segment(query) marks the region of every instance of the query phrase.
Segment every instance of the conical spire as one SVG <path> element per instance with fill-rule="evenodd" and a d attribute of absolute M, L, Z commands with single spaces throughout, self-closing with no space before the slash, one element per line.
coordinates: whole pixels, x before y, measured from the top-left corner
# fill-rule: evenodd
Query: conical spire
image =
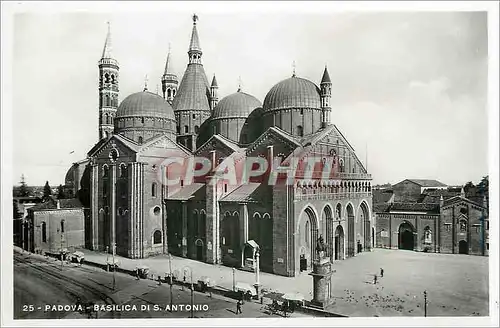
<path fill-rule="evenodd" d="M 201 53 L 201 49 L 198 34 L 196 26 L 198 18 L 198 17 L 195 13 L 193 16 L 193 26 L 191 38 L 190 42 L 189 51 L 200 51 Z"/>
<path fill-rule="evenodd" d="M 328 71 L 327 67 L 325 64 L 325 68 L 321 82 L 322 83 L 331 83 L 331 81 Z"/>
<path fill-rule="evenodd" d="M 214 75 L 211 83 L 211 87 L 216 87 L 217 89 L 218 85 L 215 74 Z"/>
<path fill-rule="evenodd" d="M 174 74 L 172 70 L 171 59 L 171 48 L 169 43 L 169 51 L 168 53 L 166 62 L 165 66 L 164 75 L 173 74 Z"/>
<path fill-rule="evenodd" d="M 107 21 L 108 26 L 108 30 L 106 38 L 105 43 L 102 54 L 102 58 L 113 58 L 112 53 L 112 43 L 110 27 L 110 23 L 108 22 Z"/>

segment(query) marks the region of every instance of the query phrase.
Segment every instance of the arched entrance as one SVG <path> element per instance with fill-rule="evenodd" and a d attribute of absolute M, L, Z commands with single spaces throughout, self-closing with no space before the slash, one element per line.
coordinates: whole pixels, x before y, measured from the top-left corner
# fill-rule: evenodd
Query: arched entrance
<path fill-rule="evenodd" d="M 371 248 L 371 233 L 370 214 L 369 212 L 368 205 L 363 201 L 360 206 L 359 213 L 359 218 L 360 222 L 359 223 L 360 227 L 359 231 L 362 231 L 362 243 L 361 248 L 359 251 L 365 250 L 369 251 Z"/>
<path fill-rule="evenodd" d="M 468 242 L 464 240 L 461 240 L 459 243 L 459 254 L 468 254 Z"/>
<path fill-rule="evenodd" d="M 351 257 L 355 255 L 355 221 L 354 212 L 353 208 L 351 204 L 348 204 L 346 209 L 347 213 L 347 222 L 348 238 L 347 257 Z"/>
<path fill-rule="evenodd" d="M 321 233 L 324 237 L 327 248 L 326 252 L 326 256 L 330 257 L 331 262 L 333 260 L 334 244 L 334 230 L 333 223 L 332 210 L 328 204 L 324 207 L 322 219 L 323 223 L 323 227 Z"/>
<path fill-rule="evenodd" d="M 300 269 L 300 271 L 309 270 L 311 266 L 312 262 L 316 257 L 315 247 L 316 241 L 318 238 L 318 221 L 314 211 L 311 207 L 305 208 L 300 217 L 299 224 L 299 239 L 298 243 L 299 251 L 298 255 L 299 255 L 298 263 L 297 264 Z"/>
<path fill-rule="evenodd" d="M 409 223 L 408 222 L 404 222 L 400 225 L 399 230 L 398 249 L 410 250 L 414 250 L 414 230 L 413 226 Z"/>
<path fill-rule="evenodd" d="M 334 259 L 336 260 L 340 260 L 344 259 L 344 239 L 345 239 L 344 235 L 344 231 L 341 225 L 338 225 L 335 232 L 334 245 L 335 243 L 335 252 Z"/>
<path fill-rule="evenodd" d="M 201 239 L 197 239 L 195 242 L 196 252 L 196 260 L 201 261 L 203 261 L 203 257 L 204 251 L 203 246 L 203 242 Z"/>

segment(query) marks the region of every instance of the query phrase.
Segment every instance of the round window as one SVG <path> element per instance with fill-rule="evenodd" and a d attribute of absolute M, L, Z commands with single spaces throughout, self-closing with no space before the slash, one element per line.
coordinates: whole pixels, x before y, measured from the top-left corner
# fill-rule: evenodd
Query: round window
<path fill-rule="evenodd" d="M 160 207 L 158 206 L 156 206 L 153 211 L 154 214 L 156 215 L 160 215 L 161 211 Z"/>

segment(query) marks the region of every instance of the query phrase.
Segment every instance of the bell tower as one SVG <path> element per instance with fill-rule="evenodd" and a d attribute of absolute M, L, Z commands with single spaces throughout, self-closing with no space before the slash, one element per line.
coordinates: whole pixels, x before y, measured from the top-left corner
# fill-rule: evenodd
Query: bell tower
<path fill-rule="evenodd" d="M 330 103 L 331 99 L 332 87 L 332 83 L 326 65 L 325 68 L 322 79 L 320 84 L 321 94 L 320 92 L 321 102 L 322 115 L 321 126 L 324 127 L 330 125 L 331 121 L 331 105 Z"/>
<path fill-rule="evenodd" d="M 112 51 L 112 46 L 110 26 L 108 21 L 108 30 L 101 58 L 98 63 L 99 73 L 99 140 L 111 136 L 114 131 L 114 121 L 118 105 L 119 85 L 119 66 L 118 61 L 113 58 Z"/>
<path fill-rule="evenodd" d="M 172 69 L 171 56 L 171 49 L 169 44 L 169 51 L 167 57 L 164 73 L 161 79 L 162 85 L 163 98 L 169 102 L 172 106 L 172 102 L 177 92 L 178 86 L 178 78 L 175 74 Z"/>

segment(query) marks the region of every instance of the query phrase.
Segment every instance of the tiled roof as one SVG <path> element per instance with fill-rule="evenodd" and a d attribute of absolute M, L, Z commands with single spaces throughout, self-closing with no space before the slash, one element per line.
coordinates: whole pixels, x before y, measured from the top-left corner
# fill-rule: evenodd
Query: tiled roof
<path fill-rule="evenodd" d="M 375 213 L 379 213 L 388 212 L 389 207 L 390 209 L 390 204 L 380 203 L 378 204 L 373 204 L 373 210 Z"/>
<path fill-rule="evenodd" d="M 419 185 L 423 187 L 446 187 L 447 185 L 436 180 L 426 179 L 407 179 L 405 180 L 410 181 Z"/>
<path fill-rule="evenodd" d="M 191 199 L 195 197 L 195 193 L 205 186 L 205 184 L 201 183 L 191 183 L 180 188 L 177 192 L 172 195 L 168 195 L 168 200 L 187 200 Z"/>
<path fill-rule="evenodd" d="M 459 195 L 450 198 L 444 201 L 444 204 L 445 206 L 453 203 L 459 201 L 464 201 L 475 204 L 476 205 L 482 207 L 484 207 L 481 198 L 480 202 L 474 200 L 469 198 L 464 198 Z"/>
<path fill-rule="evenodd" d="M 49 200 L 43 203 L 38 204 L 30 208 L 30 210 L 35 211 L 48 210 L 53 209 L 57 209 L 57 202 L 59 201 L 60 205 L 60 209 L 68 209 L 83 208 L 83 206 L 79 200 L 75 198 L 69 199 L 62 199 L 58 200 L 53 198 L 50 198 Z"/>
<path fill-rule="evenodd" d="M 428 212 L 432 212 L 439 213 L 439 204 L 435 204 L 413 203 L 394 203 L 390 205 L 389 211 L 403 211 Z"/>
<path fill-rule="evenodd" d="M 387 203 L 392 198 L 394 194 L 393 194 L 392 190 L 387 191 L 385 190 L 378 190 L 374 189 L 372 190 L 373 200 L 373 204 L 378 204 Z"/>
<path fill-rule="evenodd" d="M 417 201 L 420 203 L 435 203 L 439 204 L 442 195 L 444 200 L 446 200 L 450 198 L 455 196 L 460 195 L 461 191 L 460 190 L 456 191 L 455 189 L 444 189 L 440 190 L 423 190 L 425 191 L 421 194 L 421 198 Z"/>
<path fill-rule="evenodd" d="M 197 110 L 210 111 L 209 100 L 209 84 L 202 64 L 188 64 L 188 65 L 182 79 L 177 92 L 174 98 L 172 105 L 175 111 L 184 110 Z"/>
<path fill-rule="evenodd" d="M 220 201 L 227 202 L 258 202 L 258 196 L 257 198 L 259 186 L 262 184 L 258 183 L 247 183 L 249 184 L 242 185 L 221 199 Z"/>

